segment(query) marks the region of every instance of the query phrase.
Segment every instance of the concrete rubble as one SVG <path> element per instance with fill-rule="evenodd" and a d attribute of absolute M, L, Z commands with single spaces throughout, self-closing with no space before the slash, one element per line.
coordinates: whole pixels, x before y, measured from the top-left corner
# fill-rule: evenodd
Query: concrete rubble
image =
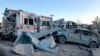
<path fill-rule="evenodd" d="M 57 44 L 58 48 L 59 46 L 58 52 L 58 56 L 72 56 L 70 55 L 77 56 L 91 56 L 89 54 L 91 53 L 85 50 L 83 50 L 79 48 L 78 47 L 76 44 L 71 44 L 67 43 L 65 44 Z M 13 42 L 5 41 L 0 40 L 0 56 L 4 56 L 2 55 L 9 56 L 24 56 L 26 55 L 21 55 L 16 53 L 12 51 L 13 45 L 14 43 Z M 53 53 L 46 52 L 35 48 L 34 48 L 34 51 L 33 56 L 55 56 L 51 54 Z"/>
<path fill-rule="evenodd" d="M 46 38 L 40 41 L 34 36 L 30 33 L 25 32 L 21 32 L 23 33 L 19 36 L 18 37 L 14 44 L 14 49 L 13 49 L 16 53 L 24 55 L 32 55 L 30 54 L 34 53 L 34 48 L 33 47 L 37 48 L 41 50 L 46 51 L 48 52 L 57 54 L 58 48 L 57 46 L 56 48 L 56 44 L 54 40 L 53 36 L 50 35 L 45 37 Z"/>
<path fill-rule="evenodd" d="M 92 52 L 94 56 L 100 56 L 100 48 L 96 48 L 98 49 L 92 49 Z"/>
<path fill-rule="evenodd" d="M 32 56 L 34 52 L 34 49 L 32 45 L 28 44 L 19 44 L 14 47 L 14 51 L 19 54 L 28 56 Z"/>

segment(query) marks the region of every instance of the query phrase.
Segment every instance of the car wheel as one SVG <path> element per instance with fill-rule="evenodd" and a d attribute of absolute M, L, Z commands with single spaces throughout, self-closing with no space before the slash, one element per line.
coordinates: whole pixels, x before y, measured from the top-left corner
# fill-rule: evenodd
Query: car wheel
<path fill-rule="evenodd" d="M 58 36 L 58 41 L 60 44 L 64 44 L 66 42 L 66 38 L 63 36 Z"/>
<path fill-rule="evenodd" d="M 95 42 L 90 42 L 89 47 L 92 48 L 97 48 L 98 46 L 99 45 Z"/>

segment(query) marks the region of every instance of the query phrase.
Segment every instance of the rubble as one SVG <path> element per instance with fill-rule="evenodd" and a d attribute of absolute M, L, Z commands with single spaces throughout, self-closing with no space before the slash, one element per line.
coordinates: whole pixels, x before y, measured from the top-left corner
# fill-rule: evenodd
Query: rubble
<path fill-rule="evenodd" d="M 32 45 L 30 44 L 17 44 L 19 45 L 15 46 L 13 50 L 15 51 L 13 52 L 17 52 L 15 53 L 28 56 L 32 56 L 34 52 L 34 49 Z"/>
<path fill-rule="evenodd" d="M 4 49 L 3 51 L 1 47 L 0 50 L 0 56 L 6 56 L 5 51 Z"/>
<path fill-rule="evenodd" d="M 51 52 L 51 53 L 57 53 L 57 49 L 58 49 L 58 47 L 56 47 L 56 44 L 53 38 L 53 36 L 50 35 L 45 37 L 46 38 L 40 41 L 38 40 L 38 38 L 35 37 L 35 36 L 33 36 L 33 34 L 27 32 L 22 32 L 22 34 L 18 37 L 17 40 L 15 41 L 14 46 L 15 47 L 15 51 L 20 51 L 20 50 L 17 50 L 18 47 L 19 49 L 23 48 L 24 49 L 27 48 L 26 50 L 28 49 L 29 50 L 27 47 L 24 47 L 24 44 L 30 44 L 30 45 L 33 45 L 35 47 L 39 49 L 44 50 L 44 51 Z M 19 45 L 19 44 L 23 44 L 23 45 Z M 23 50 L 21 52 L 23 52 Z M 18 46 L 16 47 L 16 46 Z M 31 46 L 30 47 L 31 47 Z M 24 48 L 23 47 L 24 47 Z"/>
<path fill-rule="evenodd" d="M 58 50 L 58 56 L 70 56 L 72 54 L 74 56 L 91 56 L 89 54 L 91 53 L 85 50 L 79 49 L 77 45 L 73 44 L 70 44 L 66 43 L 68 44 L 57 44 L 57 45 L 59 49 L 58 48 L 59 52 Z M 7 56 L 26 56 L 24 55 L 20 55 L 13 52 L 12 51 L 11 49 L 13 48 L 13 44 L 15 44 L 13 42 L 5 41 L 0 40 L 0 54 L 3 54 Z M 34 51 L 33 56 L 53 56 L 53 54 L 48 52 L 43 51 L 35 48 Z M 2 49 L 4 52 L 1 53 Z"/>

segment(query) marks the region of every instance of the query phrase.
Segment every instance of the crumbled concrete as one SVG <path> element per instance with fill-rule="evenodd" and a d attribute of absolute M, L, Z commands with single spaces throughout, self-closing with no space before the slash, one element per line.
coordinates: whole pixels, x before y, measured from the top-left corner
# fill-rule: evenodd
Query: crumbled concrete
<path fill-rule="evenodd" d="M 69 56 L 89 56 L 89 52 L 85 50 L 80 49 L 78 46 L 79 45 L 69 44 L 62 44 L 58 45 L 59 47 L 59 54 L 58 52 L 59 55 L 57 56 L 66 56 L 64 55 Z"/>
<path fill-rule="evenodd" d="M 96 48 L 98 49 L 92 49 L 92 52 L 94 56 L 100 56 L 100 48 Z"/>
<path fill-rule="evenodd" d="M 32 45 L 30 44 L 19 44 L 13 47 L 15 48 L 13 50 L 17 53 L 22 55 L 31 56 L 33 55 L 34 51 L 34 49 Z"/>
<path fill-rule="evenodd" d="M 59 49 L 59 50 L 57 54 L 59 56 L 91 56 L 89 55 L 90 53 L 88 51 L 80 49 L 78 46 L 79 45 L 75 45 L 66 43 L 67 44 L 57 44 Z M 0 56 L 4 56 L 2 55 L 7 56 L 23 56 L 25 55 L 20 55 L 16 53 L 11 50 L 13 46 L 13 43 L 12 42 L 4 41 L 0 41 Z M 34 49 L 34 51 L 33 56 L 56 56 L 56 54 L 43 51 L 38 49 Z"/>

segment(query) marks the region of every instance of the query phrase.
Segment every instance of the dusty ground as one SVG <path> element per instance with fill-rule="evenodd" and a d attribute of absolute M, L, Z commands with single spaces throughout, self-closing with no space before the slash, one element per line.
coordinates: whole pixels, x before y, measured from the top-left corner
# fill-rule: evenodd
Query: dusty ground
<path fill-rule="evenodd" d="M 65 43 L 67 44 L 58 44 L 59 52 L 58 50 L 57 56 L 91 56 L 89 51 L 83 50 L 78 47 L 78 45 L 71 44 Z M 1 41 L 0 39 L 0 56 L 23 56 L 18 54 L 17 54 L 12 51 L 11 50 L 13 46 L 13 43 L 8 41 Z M 35 49 L 35 51 L 34 56 L 56 56 L 52 53 L 50 53 L 38 50 L 39 49 Z"/>

